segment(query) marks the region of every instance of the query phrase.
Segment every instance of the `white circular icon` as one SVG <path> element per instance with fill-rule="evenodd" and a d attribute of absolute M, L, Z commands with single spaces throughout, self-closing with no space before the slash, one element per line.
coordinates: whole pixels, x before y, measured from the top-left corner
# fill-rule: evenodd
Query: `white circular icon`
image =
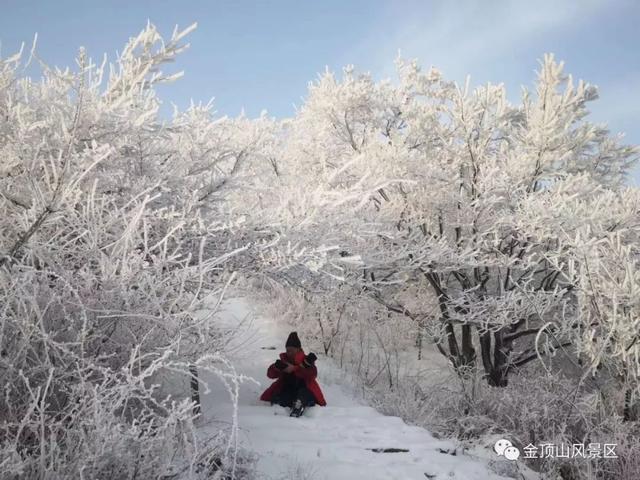
<path fill-rule="evenodd" d="M 518 448 L 511 446 L 510 446 L 505 449 L 504 450 L 504 456 L 509 460 L 515 460 L 520 457 L 520 452 Z"/>
<path fill-rule="evenodd" d="M 495 443 L 494 448 L 495 452 L 499 455 L 504 455 L 505 449 L 509 448 L 507 447 L 512 447 L 512 443 L 509 440 L 505 439 L 500 439 Z"/>

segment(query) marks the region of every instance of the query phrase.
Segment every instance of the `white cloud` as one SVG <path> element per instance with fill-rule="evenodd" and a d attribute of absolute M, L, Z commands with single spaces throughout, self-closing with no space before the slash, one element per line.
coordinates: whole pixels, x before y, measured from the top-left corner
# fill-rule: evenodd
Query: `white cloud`
<path fill-rule="evenodd" d="M 433 2 L 417 11 L 394 1 L 385 14 L 386 19 L 369 37 L 348 53 L 356 65 L 359 58 L 368 58 L 372 71 L 386 77 L 394 76 L 393 60 L 400 48 L 404 57 L 418 58 L 420 63 L 426 67 L 433 65 L 443 71 L 448 78 L 460 79 L 477 67 L 495 62 L 503 55 L 523 49 L 555 30 L 574 28 L 581 23 L 594 17 L 607 6 L 605 0 L 586 0 L 575 2 L 556 0 L 535 1 Z M 394 31 L 394 23 L 403 27 Z M 502 65 L 496 64 L 492 68 L 500 70 Z"/>

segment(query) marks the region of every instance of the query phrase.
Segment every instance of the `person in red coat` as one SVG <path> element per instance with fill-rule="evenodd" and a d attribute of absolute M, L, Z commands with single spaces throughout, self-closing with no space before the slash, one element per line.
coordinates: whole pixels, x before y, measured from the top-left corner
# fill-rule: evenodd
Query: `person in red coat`
<path fill-rule="evenodd" d="M 291 416 L 300 416 L 306 407 L 316 405 L 325 406 L 326 402 L 319 385 L 316 380 L 317 374 L 317 369 L 315 365 L 316 355 L 312 353 L 305 355 L 296 332 L 291 332 L 286 341 L 286 352 L 281 353 L 278 360 L 269 366 L 267 372 L 267 377 L 277 380 L 261 394 L 260 400 L 269 401 L 272 405 L 276 403 L 282 406 L 292 408 Z"/>

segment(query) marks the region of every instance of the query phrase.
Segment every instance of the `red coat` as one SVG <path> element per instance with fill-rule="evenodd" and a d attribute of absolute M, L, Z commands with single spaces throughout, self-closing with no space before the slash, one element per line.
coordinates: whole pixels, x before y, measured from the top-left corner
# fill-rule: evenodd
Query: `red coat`
<path fill-rule="evenodd" d="M 297 353 L 294 361 L 295 367 L 292 374 L 304 380 L 306 386 L 313 395 L 317 404 L 321 406 L 326 406 L 326 402 L 319 385 L 316 380 L 317 374 L 317 367 L 313 366 L 305 368 L 301 364 L 305 356 L 302 350 Z M 284 384 L 284 377 L 285 373 L 277 368 L 274 363 L 269 366 L 267 373 L 268 378 L 277 379 L 274 383 L 262 393 L 260 400 L 266 401 L 270 401 L 273 395 L 280 392 Z M 291 363 L 286 354 L 287 353 L 280 353 L 280 360 Z"/>

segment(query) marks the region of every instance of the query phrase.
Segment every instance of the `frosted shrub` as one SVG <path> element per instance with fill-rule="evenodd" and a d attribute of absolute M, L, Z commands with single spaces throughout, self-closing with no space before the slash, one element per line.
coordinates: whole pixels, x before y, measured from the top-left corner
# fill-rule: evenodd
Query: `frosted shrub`
<path fill-rule="evenodd" d="M 170 127 L 156 119 L 159 105 L 153 86 L 177 77 L 164 75 L 159 68 L 185 48 L 180 42 L 190 29 L 177 32 L 165 43 L 151 24 L 128 42 L 115 65 L 95 65 L 81 49 L 75 71 L 44 68 L 42 82 L 20 77 L 20 56 L 0 61 L 0 385 L 0 468 L 5 478 L 190 478 L 231 478 L 241 471 L 235 446 L 237 422 L 207 440 L 194 430 L 195 415 L 189 393 L 169 397 L 156 383 L 167 371 L 188 379 L 193 369 L 212 372 L 225 383 L 234 403 L 241 378 L 218 353 L 224 341 L 211 324 L 211 315 L 197 315 L 206 294 L 221 296 L 231 276 L 222 268 L 239 250 L 212 242 L 209 224 L 222 233 L 232 224 L 220 210 L 209 209 L 204 218 L 200 188 L 208 188 L 196 171 L 206 163 L 220 163 L 216 183 L 232 172 L 224 164 L 236 157 L 234 148 L 243 149 L 247 137 L 228 140 L 234 121 L 225 121 L 217 130 L 210 118 L 195 115 Z M 189 147 L 184 128 L 195 134 L 200 130 L 210 132 L 208 150 L 195 152 L 200 146 L 197 135 Z M 172 181 L 186 167 L 185 156 L 193 159 L 192 176 L 179 186 Z"/>

